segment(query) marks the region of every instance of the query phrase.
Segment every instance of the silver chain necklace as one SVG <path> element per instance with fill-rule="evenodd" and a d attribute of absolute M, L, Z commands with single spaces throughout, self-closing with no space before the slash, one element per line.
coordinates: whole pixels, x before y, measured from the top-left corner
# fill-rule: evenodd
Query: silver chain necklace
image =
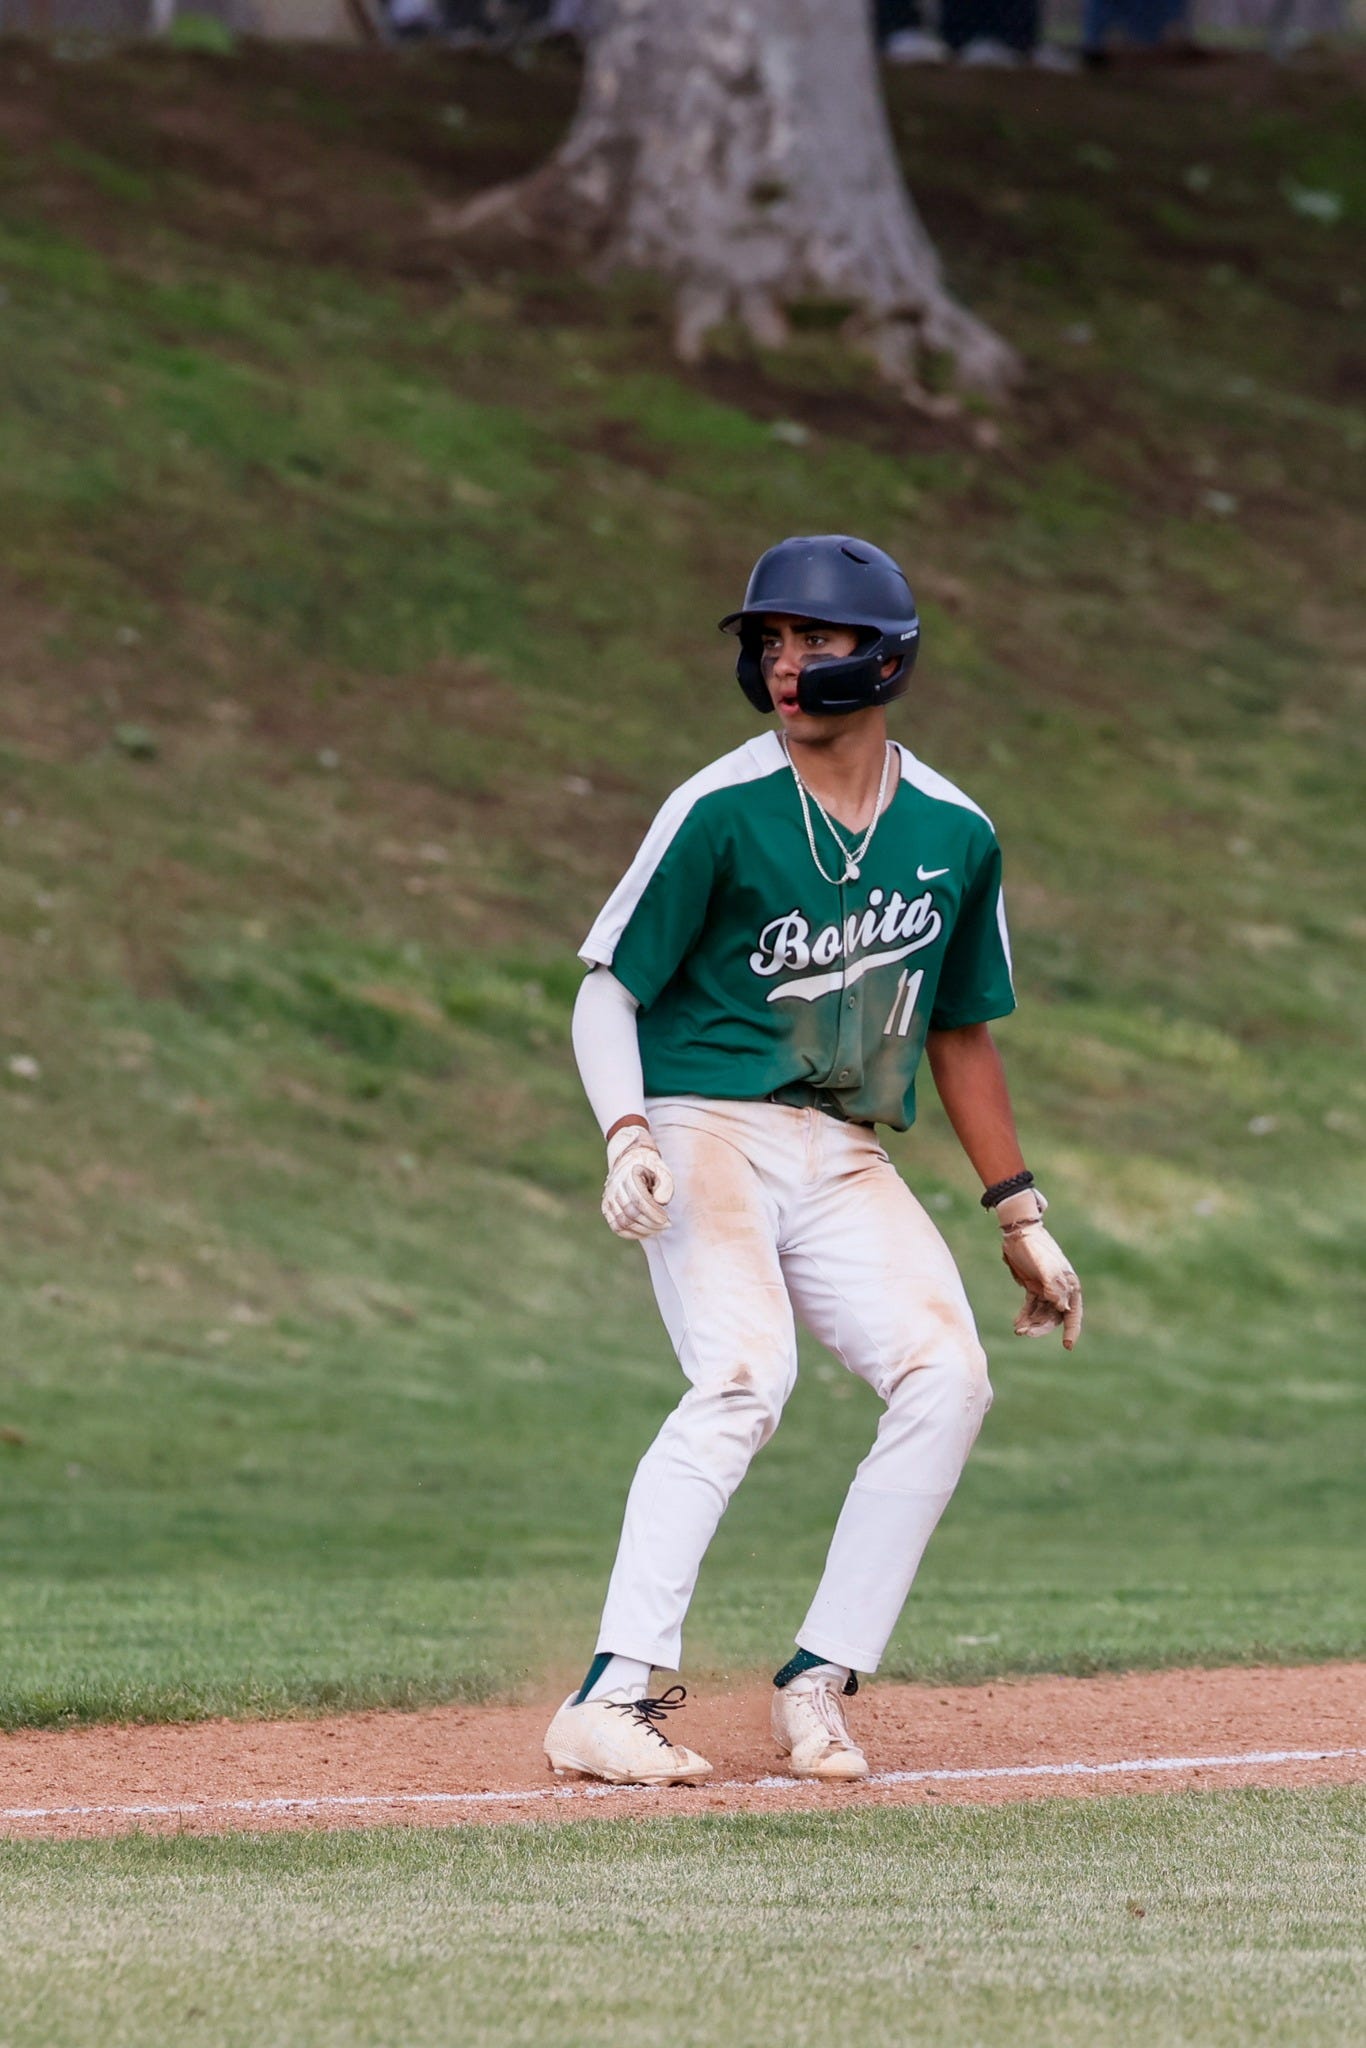
<path fill-rule="evenodd" d="M 797 787 L 809 846 L 814 865 L 824 881 L 835 887 L 857 880 L 882 814 L 892 756 L 891 742 L 886 744 L 876 804 L 872 819 L 859 844 L 853 848 L 848 847 L 815 793 L 809 792 L 794 762 L 784 733 L 781 737 L 783 749 Z M 817 849 L 810 809 L 813 803 L 843 858 L 845 871 L 839 876 L 828 874 L 822 865 Z"/>

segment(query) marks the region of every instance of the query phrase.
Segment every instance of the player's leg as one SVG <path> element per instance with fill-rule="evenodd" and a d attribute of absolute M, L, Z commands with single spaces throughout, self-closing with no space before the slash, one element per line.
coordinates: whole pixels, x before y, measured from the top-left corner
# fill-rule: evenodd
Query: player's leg
<path fill-rule="evenodd" d="M 774 1431 L 796 1376 L 795 1328 L 777 1251 L 778 1208 L 768 1179 L 741 1146 L 748 1134 L 723 1106 L 652 1104 L 650 1122 L 675 1181 L 671 1229 L 645 1244 L 657 1303 L 690 1387 L 643 1458 L 629 1493 L 619 1549 L 605 1604 L 598 1648 L 676 1669 L 681 1653 L 682 1624 L 700 1566 L 721 1515 L 753 1456 Z"/>
<path fill-rule="evenodd" d="M 653 1667 L 678 1668 L 683 1624 L 702 1561 L 725 1507 L 752 1459 L 776 1427 L 796 1374 L 795 1327 L 776 1247 L 780 1221 L 771 1180 L 748 1155 L 755 1150 L 744 1113 L 692 1102 L 651 1104 L 651 1126 L 675 1180 L 670 1229 L 645 1245 L 656 1298 L 690 1388 L 641 1460 L 630 1490 L 594 1659 L 584 1684 L 557 1716 L 546 1742 L 553 1762 L 606 1775 L 604 1761 L 636 1777 L 654 1761 L 659 1776 L 692 1776 L 656 1751 L 671 1747 L 642 1707 L 630 1724 Z M 601 1723 L 601 1739 L 586 1740 L 589 1720 Z M 785 1113 L 774 1110 L 770 1123 L 781 1132 Z"/>
<path fill-rule="evenodd" d="M 799 1315 L 848 1368 L 870 1383 L 886 1403 L 873 1446 L 855 1474 L 835 1531 L 818 1591 L 797 1636 L 798 1656 L 784 1670 L 775 1700 L 775 1729 L 801 1769 L 804 1754 L 820 1775 L 858 1775 L 839 1735 L 844 1723 L 839 1701 L 848 1673 L 876 1671 L 935 1526 L 954 1491 L 990 1400 L 986 1362 L 957 1269 L 940 1234 L 868 1131 L 826 1120 L 822 1132 L 823 1168 L 791 1223 L 782 1265 Z"/>

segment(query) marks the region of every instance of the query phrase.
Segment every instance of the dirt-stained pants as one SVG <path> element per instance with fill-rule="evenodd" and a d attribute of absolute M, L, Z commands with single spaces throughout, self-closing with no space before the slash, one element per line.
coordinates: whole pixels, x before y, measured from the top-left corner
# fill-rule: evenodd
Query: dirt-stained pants
<path fill-rule="evenodd" d="M 671 1228 L 645 1245 L 656 1298 L 690 1388 L 646 1453 L 632 1483 L 597 1647 L 673 1670 L 682 1660 L 682 1626 L 704 1555 L 734 1489 L 775 1429 L 797 1374 L 795 1315 L 886 1403 L 874 1444 L 855 1474 L 833 1537 L 820 1587 L 795 1640 L 820 1657 L 869 1673 L 877 1668 L 933 1530 L 957 1483 L 991 1398 L 984 1356 L 959 1276 L 947 1247 L 869 1129 L 785 1105 L 669 1097 L 648 1103 L 652 1129 L 676 1182 Z"/>

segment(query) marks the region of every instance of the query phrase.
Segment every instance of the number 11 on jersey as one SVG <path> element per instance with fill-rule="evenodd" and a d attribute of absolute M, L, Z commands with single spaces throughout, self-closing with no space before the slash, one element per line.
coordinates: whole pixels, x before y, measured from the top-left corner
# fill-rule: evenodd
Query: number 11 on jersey
<path fill-rule="evenodd" d="M 905 1038 L 908 1034 L 924 976 L 924 969 L 912 973 L 903 969 L 899 978 L 895 994 L 883 1031 L 883 1036 L 895 1035 Z"/>

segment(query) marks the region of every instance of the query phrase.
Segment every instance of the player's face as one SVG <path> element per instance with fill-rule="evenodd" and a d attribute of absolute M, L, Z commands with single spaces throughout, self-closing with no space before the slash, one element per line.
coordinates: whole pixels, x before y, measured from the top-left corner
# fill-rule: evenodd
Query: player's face
<path fill-rule="evenodd" d="M 761 668 L 775 708 L 786 730 L 797 738 L 829 736 L 831 728 L 844 721 L 803 713 L 798 702 L 798 680 L 803 669 L 811 662 L 844 658 L 856 652 L 859 635 L 851 628 L 793 616 L 766 615 L 762 623 Z"/>

